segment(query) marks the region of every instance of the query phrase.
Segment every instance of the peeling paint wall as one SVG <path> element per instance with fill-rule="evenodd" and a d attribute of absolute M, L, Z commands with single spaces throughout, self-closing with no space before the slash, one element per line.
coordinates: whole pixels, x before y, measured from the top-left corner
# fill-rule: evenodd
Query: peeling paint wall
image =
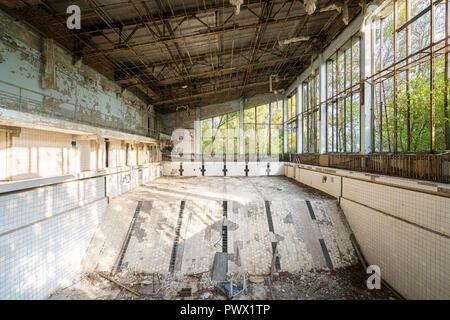
<path fill-rule="evenodd" d="M 57 45 L 55 47 L 56 89 L 42 89 L 42 82 L 46 61 L 43 48 L 44 38 L 30 27 L 18 22 L 0 10 L 0 106 L 17 109 L 19 100 L 11 98 L 21 96 L 26 102 L 21 105 L 22 111 L 43 114 L 59 119 L 74 120 L 104 127 L 128 130 L 138 134 L 147 134 L 148 116 L 157 118 L 150 121 L 154 126 L 151 130 L 155 129 L 158 121 L 156 113 L 146 113 L 147 103 L 131 91 L 125 91 L 122 96 L 122 88 L 84 64 L 77 68 L 73 65 L 73 56 Z"/>

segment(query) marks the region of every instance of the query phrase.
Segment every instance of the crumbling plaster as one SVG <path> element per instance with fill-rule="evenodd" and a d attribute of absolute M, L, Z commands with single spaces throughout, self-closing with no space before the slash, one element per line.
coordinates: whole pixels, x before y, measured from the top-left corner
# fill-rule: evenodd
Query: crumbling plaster
<path fill-rule="evenodd" d="M 147 103 L 136 93 L 129 91 L 125 91 L 115 83 L 111 81 L 91 68 L 83 64 L 78 68 L 73 65 L 73 56 L 57 45 L 55 45 L 56 89 L 42 89 L 41 79 L 45 68 L 45 57 L 43 53 L 43 37 L 28 26 L 16 21 L 0 9 L 0 80 L 8 84 L 0 82 L 1 91 L 18 96 L 19 90 L 16 86 L 26 88 L 30 90 L 22 90 L 22 96 L 36 101 L 36 105 L 28 104 L 27 107 L 33 112 L 51 111 L 57 118 L 69 120 L 74 116 L 78 121 L 118 128 L 125 125 L 128 129 L 140 134 L 147 134 L 147 116 L 156 116 L 152 122 L 155 127 L 149 129 L 156 129 L 158 120 L 156 113 L 147 113 Z M 0 103 L 4 104 L 5 99 L 1 99 Z M 15 107 L 11 105 L 7 107 Z"/>

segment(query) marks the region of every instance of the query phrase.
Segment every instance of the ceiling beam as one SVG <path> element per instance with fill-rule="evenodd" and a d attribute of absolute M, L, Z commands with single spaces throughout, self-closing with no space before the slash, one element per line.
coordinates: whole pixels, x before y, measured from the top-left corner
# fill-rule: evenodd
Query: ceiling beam
<path fill-rule="evenodd" d="M 214 59 L 223 56 L 234 54 L 239 54 L 244 53 L 249 51 L 253 48 L 248 46 L 244 46 L 237 48 L 215 52 L 209 52 L 202 54 L 176 59 L 175 58 L 175 63 L 189 62 L 193 62 L 202 61 L 208 59 Z M 281 56 L 276 52 L 271 52 L 270 49 L 276 45 L 278 45 L 278 41 L 272 41 L 261 44 L 260 50 L 269 54 L 273 54 L 275 56 Z M 158 61 L 152 63 L 152 67 L 157 68 L 166 66 L 174 62 L 171 58 L 166 60 Z M 140 65 L 133 65 L 126 69 L 128 70 L 139 69 L 144 69 L 144 66 Z M 141 55 L 144 57 L 146 55 Z"/>
<path fill-rule="evenodd" d="M 279 58 L 267 60 L 242 65 L 234 66 L 202 72 L 192 74 L 188 74 L 183 76 L 178 76 L 159 80 L 157 84 L 167 84 L 174 81 L 184 80 L 186 78 L 195 78 L 202 77 L 215 74 L 224 74 L 238 70 L 244 69 L 245 70 L 258 66 L 266 65 L 276 63 L 299 59 L 313 55 L 315 53 L 309 53 L 303 54 L 298 55 Z M 155 84 L 155 82 L 146 82 L 143 84 Z M 122 79 L 117 81 L 120 82 L 124 80 L 129 80 L 127 79 Z"/>
<path fill-rule="evenodd" d="M 181 10 L 177 10 L 173 12 L 167 12 L 159 14 L 156 14 L 149 16 L 141 22 L 137 23 L 135 19 L 130 19 L 111 23 L 112 28 L 126 27 L 133 26 L 144 27 L 143 23 L 164 23 L 173 20 L 179 20 L 183 19 L 188 20 L 192 19 L 197 20 L 196 14 L 214 13 L 219 10 L 230 9 L 234 10 L 235 6 L 230 4 L 229 1 L 224 1 L 223 3 L 219 2 L 210 5 L 206 8 L 199 7 L 197 6 Z M 96 33 L 111 30 L 110 26 L 104 23 L 90 26 L 83 28 L 82 33 Z M 256 4 L 260 4 L 262 0 L 246 0 L 244 4 L 241 5 L 241 10 L 246 9 L 249 5 Z"/>
<path fill-rule="evenodd" d="M 108 22 L 109 16 L 97 6 L 95 2 L 91 0 L 85 0 L 85 1 L 98 16 L 101 19 L 107 24 L 109 24 Z M 114 31 L 119 37 L 122 41 L 131 51 L 139 60 L 141 64 L 142 64 L 149 70 L 151 69 L 150 68 L 142 59 L 133 48 L 132 49 L 127 41 L 119 31 L 115 30 Z M 144 93 L 148 95 L 150 98 L 155 99 L 159 99 L 160 97 L 155 91 L 149 87 L 147 87 L 145 92 Z M 141 89 L 145 89 L 141 87 L 142 86 L 137 86 Z M 139 83 L 139 85 L 142 85 L 142 83 Z M 138 78 L 138 82 L 140 82 Z"/>
<path fill-rule="evenodd" d="M 159 105 L 175 103 L 180 101 L 194 99 L 199 98 L 210 95 L 218 94 L 230 91 L 239 90 L 245 88 L 257 87 L 266 85 L 270 82 L 268 81 L 262 81 L 264 82 L 251 83 L 244 86 L 241 85 L 233 87 L 220 89 L 201 93 L 196 94 L 187 96 L 183 96 L 171 99 L 159 101 L 152 104 L 156 105 Z"/>
<path fill-rule="evenodd" d="M 188 35 L 178 36 L 166 38 L 162 38 L 158 41 L 154 41 L 128 46 L 117 46 L 113 48 L 92 52 L 79 53 L 81 56 L 88 57 L 104 54 L 108 54 L 135 49 L 139 49 L 153 46 L 156 44 L 166 44 L 189 39 L 193 39 L 218 35 L 228 33 L 236 32 L 258 28 L 264 25 L 266 26 L 286 23 L 294 21 L 297 21 L 309 18 L 319 17 L 332 15 L 336 11 L 328 11 L 324 12 L 319 12 L 312 15 L 303 15 L 275 20 L 271 20 L 261 23 L 256 23 L 245 25 L 232 25 L 215 28 L 211 28 L 208 30 Z"/>

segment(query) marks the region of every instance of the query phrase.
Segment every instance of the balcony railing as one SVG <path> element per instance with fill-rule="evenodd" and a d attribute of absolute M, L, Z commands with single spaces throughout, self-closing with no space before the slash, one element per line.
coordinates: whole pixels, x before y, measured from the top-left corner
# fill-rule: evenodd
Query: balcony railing
<path fill-rule="evenodd" d="M 148 137 L 158 139 L 158 131 L 134 124 L 126 123 L 122 121 L 114 121 L 106 120 L 109 114 L 95 110 L 95 121 L 92 114 L 83 114 L 81 105 L 67 101 L 13 84 L 0 80 L 0 107 L 61 120 L 65 120 L 82 124 L 90 125 L 94 126 Z"/>
<path fill-rule="evenodd" d="M 285 161 L 321 166 L 378 174 L 389 175 L 408 178 L 450 183 L 450 153 L 436 154 L 389 154 L 382 153 L 378 154 L 361 155 L 357 154 L 286 154 L 284 157 Z"/>

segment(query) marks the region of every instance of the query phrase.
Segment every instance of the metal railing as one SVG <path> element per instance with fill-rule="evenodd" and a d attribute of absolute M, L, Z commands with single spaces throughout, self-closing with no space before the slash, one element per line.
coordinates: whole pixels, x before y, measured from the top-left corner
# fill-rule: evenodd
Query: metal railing
<path fill-rule="evenodd" d="M 290 155 L 291 162 L 336 168 L 378 174 L 388 175 L 416 179 L 434 181 L 439 182 L 450 183 L 450 153 L 434 154 L 403 154 L 382 153 L 378 154 L 361 155 L 357 154 L 299 154 L 285 155 L 285 159 Z"/>
<path fill-rule="evenodd" d="M 0 80 L 0 107 L 17 111 L 24 112 L 41 116 L 49 117 L 60 120 L 64 120 L 123 132 L 158 139 L 158 131 L 139 125 L 131 125 L 122 121 L 107 120 L 110 114 L 102 112 L 97 110 L 86 113 L 81 105 L 32 90 Z M 125 105 L 134 108 L 131 104 L 122 103 Z"/>

